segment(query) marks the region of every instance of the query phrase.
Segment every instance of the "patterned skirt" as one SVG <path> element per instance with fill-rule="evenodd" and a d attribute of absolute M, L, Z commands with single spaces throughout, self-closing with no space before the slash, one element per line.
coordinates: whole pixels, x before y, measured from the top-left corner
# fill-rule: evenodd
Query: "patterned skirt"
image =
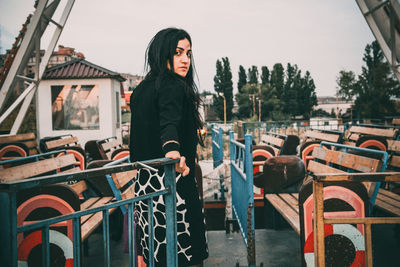
<path fill-rule="evenodd" d="M 187 177 L 181 177 L 177 183 L 177 192 L 176 196 L 177 200 L 177 226 L 178 234 L 177 241 L 179 266 L 195 265 L 201 263 L 204 259 L 208 257 L 208 251 L 205 230 L 204 216 L 195 181 L 194 176 L 189 174 Z M 164 196 L 160 196 L 153 199 L 154 248 L 154 258 L 155 266 L 165 266 L 166 258 L 166 221 Z M 139 169 L 135 185 L 135 197 L 165 189 L 163 180 L 165 175 L 160 171 L 157 173 L 147 169 Z M 143 256 L 146 263 L 148 263 L 148 255 L 149 251 L 148 242 L 149 235 L 148 228 L 148 205 L 144 200 L 136 203 L 135 207 L 138 217 L 138 226 L 137 242 L 139 254 Z"/>

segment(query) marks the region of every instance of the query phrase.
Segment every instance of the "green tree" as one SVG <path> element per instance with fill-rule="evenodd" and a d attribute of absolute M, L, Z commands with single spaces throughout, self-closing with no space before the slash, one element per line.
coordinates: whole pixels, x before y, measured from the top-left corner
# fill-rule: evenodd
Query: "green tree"
<path fill-rule="evenodd" d="M 281 99 L 283 100 L 284 109 L 283 109 L 286 114 L 292 115 L 296 115 L 298 102 L 297 101 L 297 92 L 299 88 L 299 84 L 298 80 L 300 75 L 298 75 L 298 69 L 297 65 L 292 65 L 289 63 L 287 64 L 286 73 L 286 79 L 283 87 L 283 91 Z"/>
<path fill-rule="evenodd" d="M 226 99 L 226 109 L 227 119 L 228 121 L 232 120 L 233 99 L 233 89 L 232 74 L 230 64 L 228 57 L 224 57 L 226 58 L 222 58 L 223 62 L 223 66 L 224 82 L 223 84 L 224 88 L 224 95 Z"/>
<path fill-rule="evenodd" d="M 336 117 L 336 113 L 334 108 L 331 109 L 330 117 L 335 118 Z"/>
<path fill-rule="evenodd" d="M 363 60 L 365 64 L 362 68 L 362 71 L 357 80 L 351 71 L 341 71 L 337 80 L 339 95 L 346 97 L 347 100 L 354 99 L 354 108 L 359 117 L 366 118 L 382 118 L 385 116 L 393 116 L 399 112 L 390 97 L 400 97 L 400 85 L 395 79 L 389 65 L 385 59 L 382 51 L 376 41 L 375 41 L 367 45 L 364 51 Z"/>
<path fill-rule="evenodd" d="M 276 63 L 273 67 L 272 71 L 271 72 L 271 76 L 270 83 L 272 87 L 276 89 L 277 95 L 279 99 L 283 92 L 284 82 L 284 69 L 281 63 Z"/>
<path fill-rule="evenodd" d="M 216 74 L 214 77 L 214 89 L 216 93 L 213 100 L 214 106 L 216 110 L 216 113 L 218 117 L 223 119 L 224 117 L 224 106 L 223 100 L 219 95 L 219 93 L 223 93 L 224 92 L 223 83 L 223 69 L 222 62 L 218 59 L 217 58 L 216 65 Z"/>
<path fill-rule="evenodd" d="M 235 98 L 239 108 L 238 107 L 238 112 L 237 116 L 241 119 L 245 119 L 249 118 L 253 115 L 253 102 L 249 95 L 254 94 L 258 92 L 258 87 L 254 84 L 247 84 L 242 87 L 242 91 L 236 94 Z"/>
<path fill-rule="evenodd" d="M 338 91 L 337 90 L 338 96 L 339 96 L 343 97 L 346 101 L 350 101 L 353 100 L 354 93 L 354 89 L 356 85 L 356 80 L 354 72 L 352 71 L 340 70 L 339 75 L 336 80 Z"/>
<path fill-rule="evenodd" d="M 318 105 L 317 104 L 317 98 L 315 90 L 315 86 L 314 81 L 311 76 L 308 70 L 305 75 L 305 76 L 299 79 L 300 83 L 300 85 L 297 91 L 297 102 L 302 104 L 298 105 L 298 110 L 297 115 L 302 115 L 305 119 L 309 119 L 312 113 L 313 107 Z M 297 74 L 300 75 L 300 72 Z"/>
<path fill-rule="evenodd" d="M 247 79 L 246 72 L 243 66 L 241 65 L 239 66 L 238 79 L 238 83 L 237 85 L 239 94 L 241 91 L 243 86 L 247 83 Z"/>
<path fill-rule="evenodd" d="M 268 84 L 269 82 L 270 76 L 270 72 L 267 66 L 262 66 L 261 69 L 261 84 L 264 85 Z"/>
<path fill-rule="evenodd" d="M 276 89 L 267 84 L 266 85 L 258 84 L 247 84 L 242 88 L 242 92 L 237 93 L 235 97 L 239 107 L 238 114 L 239 119 L 247 119 L 251 117 L 258 120 L 259 112 L 259 103 L 258 99 L 262 100 L 261 101 L 261 120 L 274 119 L 274 114 L 280 114 L 280 101 L 277 96 Z M 256 95 L 255 101 L 253 103 L 253 99 L 252 95 Z"/>
<path fill-rule="evenodd" d="M 232 120 L 233 96 L 233 90 L 232 75 L 229 60 L 227 57 L 221 59 L 223 61 L 217 60 L 216 65 L 216 74 L 214 77 L 214 89 L 217 93 L 214 97 L 214 106 L 215 104 L 217 114 L 220 119 L 224 119 L 224 102 L 223 98 L 218 94 L 222 92 L 226 100 L 226 110 L 227 120 Z"/>
<path fill-rule="evenodd" d="M 253 65 L 252 67 L 248 69 L 248 83 L 253 84 L 258 84 L 258 77 L 259 75 L 257 67 Z"/>

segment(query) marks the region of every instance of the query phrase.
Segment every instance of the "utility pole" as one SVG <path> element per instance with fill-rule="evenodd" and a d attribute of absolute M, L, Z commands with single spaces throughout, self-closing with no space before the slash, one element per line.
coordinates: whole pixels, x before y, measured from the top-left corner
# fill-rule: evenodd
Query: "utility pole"
<path fill-rule="evenodd" d="M 252 99 L 253 107 L 253 112 L 252 116 L 255 116 L 256 115 L 255 104 L 255 98 L 257 94 L 249 94 L 249 99 Z"/>
<path fill-rule="evenodd" d="M 224 124 L 226 124 L 226 99 L 224 95 L 225 94 L 221 92 L 217 94 L 222 97 L 224 101 Z"/>

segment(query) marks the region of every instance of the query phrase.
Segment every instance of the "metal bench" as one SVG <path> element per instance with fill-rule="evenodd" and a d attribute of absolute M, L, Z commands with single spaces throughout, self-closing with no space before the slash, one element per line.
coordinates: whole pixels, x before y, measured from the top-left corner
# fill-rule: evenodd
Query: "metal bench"
<path fill-rule="evenodd" d="M 345 139 L 344 144 L 349 145 L 364 147 L 370 147 L 374 146 L 378 149 L 386 151 L 387 149 L 387 145 L 384 140 L 396 140 L 399 132 L 399 128 L 388 126 L 374 125 L 370 125 L 364 124 L 362 125 L 354 125 L 347 129 L 345 133 Z"/>
<path fill-rule="evenodd" d="M 129 156 L 129 149 L 122 144 L 121 141 L 118 140 L 116 136 L 111 137 L 100 140 L 97 140 L 96 143 L 99 150 L 100 156 L 101 154 L 102 159 L 109 160 L 116 160 Z"/>
<path fill-rule="evenodd" d="M 303 183 L 300 193 L 268 194 L 265 195 L 266 200 L 273 206 L 300 236 L 302 248 L 302 255 L 303 265 L 307 264 L 312 266 L 313 256 L 313 244 L 312 240 L 313 236 L 313 197 L 312 178 L 315 173 L 336 173 L 352 175 L 348 173 L 368 173 L 381 172 L 385 171 L 388 156 L 386 152 L 349 146 L 325 142 L 322 142 L 319 147 L 314 148 L 312 156 L 314 157 L 309 163 L 307 170 L 309 174 L 307 179 Z M 375 202 L 379 186 L 374 183 L 363 183 L 355 182 L 350 184 L 336 183 L 327 184 L 324 191 L 324 200 L 327 211 L 325 215 L 330 218 L 334 218 L 339 216 L 346 217 L 365 217 L 370 215 L 370 208 Z M 358 232 L 363 236 L 364 230 L 363 226 L 358 225 L 356 230 L 352 228 L 347 227 L 342 234 L 345 238 L 349 231 Z M 350 249 L 336 247 L 331 243 L 330 247 L 326 247 L 328 255 L 332 251 L 340 249 Z M 374 158 L 358 155 L 359 152 L 368 153 L 369 156 L 374 155 Z M 326 150 L 324 146 L 334 147 L 343 150 Z M 330 260 L 334 260 L 341 263 L 340 259 L 333 259 L 331 256 Z M 332 233 L 338 235 L 340 233 Z"/>
<path fill-rule="evenodd" d="M 29 155 L 33 155 L 39 153 L 38 145 L 36 139 L 35 133 L 26 133 L 24 134 L 10 135 L 0 136 L 0 161 L 5 160 L 11 159 L 19 157 L 25 157 Z"/>
<path fill-rule="evenodd" d="M 392 215 L 400 216 L 400 188 L 399 183 L 391 182 L 393 183 L 386 183 L 386 188 L 388 189 L 380 188 L 377 197 L 375 205 L 380 209 Z M 388 147 L 389 157 L 387 169 L 389 171 L 400 171 L 400 140 L 388 140 Z"/>
<path fill-rule="evenodd" d="M 343 134 L 344 133 L 336 131 L 318 130 L 307 130 L 302 137 L 303 140 L 298 149 L 300 158 L 302 159 L 306 168 L 308 162 L 313 159 L 312 153 L 314 148 L 319 146 L 322 141 L 327 141 L 333 143 L 341 143 Z"/>
<path fill-rule="evenodd" d="M 40 146 L 42 151 L 45 152 L 61 149 L 65 149 L 69 153 L 74 155 L 78 162 L 77 165 L 79 165 L 80 169 L 83 170 L 86 168 L 87 161 L 85 152 L 80 145 L 76 136 L 72 136 L 71 134 L 66 134 L 68 135 L 63 135 L 51 137 L 45 137 L 40 140 Z"/>

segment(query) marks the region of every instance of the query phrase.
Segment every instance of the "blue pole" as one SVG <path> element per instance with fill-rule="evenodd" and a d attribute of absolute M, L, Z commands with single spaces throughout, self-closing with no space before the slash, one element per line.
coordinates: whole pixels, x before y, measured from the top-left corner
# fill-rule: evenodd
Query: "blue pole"
<path fill-rule="evenodd" d="M 221 165 L 223 161 L 223 132 L 222 128 L 219 128 L 219 132 L 218 141 L 220 147 L 219 152 L 219 159 Z"/>
<path fill-rule="evenodd" d="M 232 182 L 233 184 L 232 175 L 233 171 L 232 170 L 232 162 L 235 158 L 235 153 L 236 153 L 235 149 L 235 145 L 230 141 L 234 140 L 234 133 L 233 131 L 229 131 L 229 141 L 230 153 L 231 177 L 231 187 L 233 191 L 233 187 Z M 232 219 L 235 220 L 236 218 L 235 211 L 234 213 L 233 207 L 233 203 L 232 205 Z M 245 123 L 242 124 L 244 130 L 245 124 Z"/>
<path fill-rule="evenodd" d="M 2 229 L 0 236 L 0 257 L 2 266 L 8 266 L 17 267 L 17 223 L 16 200 L 16 192 L 8 192 L 2 191 L 0 194 L 0 206 L 2 207 L 0 210 L 0 229 Z"/>
<path fill-rule="evenodd" d="M 254 206 L 253 183 L 253 170 L 252 147 L 252 135 L 245 135 L 245 167 L 246 179 L 248 195 L 248 210 L 251 210 L 247 215 L 252 217 L 247 221 L 252 225 L 247 225 L 248 236 L 248 258 L 249 266 L 256 266 L 255 253 L 255 231 L 254 210 Z"/>
<path fill-rule="evenodd" d="M 177 229 L 176 200 L 176 185 L 175 168 L 174 164 L 169 164 L 164 167 L 165 176 L 164 179 L 165 187 L 169 189 L 169 194 L 165 195 L 166 222 L 166 229 L 169 229 L 166 234 L 166 238 L 167 260 L 167 267 L 173 267 L 178 266 L 177 243 Z"/>
<path fill-rule="evenodd" d="M 223 163 L 224 151 L 223 136 L 223 132 L 222 128 L 219 128 L 219 133 L 218 140 L 219 148 L 220 146 L 218 153 L 219 151 L 219 162 L 218 166 L 222 164 Z M 223 183 L 223 180 L 220 179 L 220 192 L 221 196 L 220 198 L 221 200 L 225 200 L 225 194 L 224 196 L 225 191 Z"/>
<path fill-rule="evenodd" d="M 217 142 L 216 137 L 216 133 L 214 131 L 215 126 L 213 123 L 211 126 L 212 142 L 212 150 L 213 164 L 213 168 L 216 168 L 218 165 L 217 153 L 217 149 L 214 142 Z"/>

